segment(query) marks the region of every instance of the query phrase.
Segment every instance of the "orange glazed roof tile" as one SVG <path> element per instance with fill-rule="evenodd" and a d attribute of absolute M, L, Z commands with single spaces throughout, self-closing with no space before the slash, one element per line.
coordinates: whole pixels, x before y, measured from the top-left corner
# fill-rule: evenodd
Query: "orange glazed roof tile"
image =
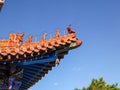
<path fill-rule="evenodd" d="M 56 48 L 61 46 L 62 45 L 71 44 L 69 43 L 76 42 L 75 48 L 76 47 L 77 47 L 81 45 L 82 43 L 82 41 L 77 39 L 75 32 L 76 31 L 74 31 L 69 27 L 67 27 L 68 33 L 68 35 L 62 36 L 60 36 L 60 31 L 58 30 L 56 30 L 56 33 L 54 38 L 49 40 L 46 40 L 46 38 L 47 34 L 45 33 L 39 42 L 32 42 L 32 35 L 29 36 L 25 43 L 20 43 L 24 41 L 22 39 L 24 35 L 23 33 L 13 34 L 11 32 L 9 39 L 7 40 L 0 40 L 0 54 L 1 58 L 3 55 L 4 57 L 10 55 L 14 56 L 19 55 L 29 54 L 34 53 L 40 53 L 40 51 L 45 51 L 49 49 L 56 49 Z M 2 59 L 0 59 L 0 61 L 5 61 Z M 6 61 L 9 61 L 7 58 Z M 29 58 L 33 58 L 31 57 L 29 56 Z M 25 55 L 24 58 L 26 58 Z"/>

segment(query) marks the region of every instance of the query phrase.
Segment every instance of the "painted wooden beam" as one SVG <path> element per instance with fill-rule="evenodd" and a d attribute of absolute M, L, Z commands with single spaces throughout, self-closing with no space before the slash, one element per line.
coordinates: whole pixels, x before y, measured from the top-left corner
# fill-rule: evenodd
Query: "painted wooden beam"
<path fill-rule="evenodd" d="M 45 59 L 38 60 L 30 61 L 21 62 L 21 65 L 26 65 L 37 64 L 41 64 L 54 61 L 56 60 L 57 56 L 52 56 L 54 57 L 50 57 Z"/>

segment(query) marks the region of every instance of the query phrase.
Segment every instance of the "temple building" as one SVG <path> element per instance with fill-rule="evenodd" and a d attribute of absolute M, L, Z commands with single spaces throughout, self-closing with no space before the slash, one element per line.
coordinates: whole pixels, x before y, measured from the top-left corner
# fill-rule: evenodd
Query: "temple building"
<path fill-rule="evenodd" d="M 76 37 L 76 33 L 74 30 L 73 31 L 69 25 L 66 30 L 68 31 L 68 34 L 63 36 L 62 37 L 59 30 L 56 30 L 56 33 L 52 39 L 46 39 L 47 35 L 46 33 L 44 34 L 43 35 L 43 36 L 39 41 L 33 42 L 33 36 L 31 35 L 25 40 L 27 41 L 23 41 L 24 33 L 10 33 L 9 38 L 5 40 L 0 40 L 0 90 L 27 90 L 36 83 L 40 80 L 47 74 L 49 70 L 52 70 L 52 67 L 58 66 L 60 62 L 64 57 L 64 55 L 68 54 L 69 51 L 78 47 L 82 44 L 82 43 L 83 42 Z M 0 0 L 0 10 L 1 10 L 4 3 L 4 0 Z"/>

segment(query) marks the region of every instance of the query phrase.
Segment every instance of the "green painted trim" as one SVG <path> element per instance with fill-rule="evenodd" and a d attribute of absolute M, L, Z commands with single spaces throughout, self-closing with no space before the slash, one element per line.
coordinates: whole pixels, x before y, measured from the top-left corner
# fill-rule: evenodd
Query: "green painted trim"
<path fill-rule="evenodd" d="M 76 46 L 76 43 L 74 42 L 72 42 L 69 47 L 70 48 L 72 48 Z"/>

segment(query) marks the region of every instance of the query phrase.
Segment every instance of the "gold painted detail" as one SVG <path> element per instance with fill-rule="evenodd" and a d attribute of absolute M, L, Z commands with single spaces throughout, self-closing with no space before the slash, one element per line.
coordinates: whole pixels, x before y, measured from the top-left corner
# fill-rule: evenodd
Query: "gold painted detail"
<path fill-rule="evenodd" d="M 24 58 L 28 57 L 26 56 L 28 55 L 24 54 Z"/>
<path fill-rule="evenodd" d="M 16 59 L 19 59 L 19 55 L 16 55 Z"/>
<path fill-rule="evenodd" d="M 0 54 L 0 60 L 4 59 L 3 58 Z"/>
<path fill-rule="evenodd" d="M 8 55 L 8 60 L 12 59 L 11 58 L 11 55 Z"/>

